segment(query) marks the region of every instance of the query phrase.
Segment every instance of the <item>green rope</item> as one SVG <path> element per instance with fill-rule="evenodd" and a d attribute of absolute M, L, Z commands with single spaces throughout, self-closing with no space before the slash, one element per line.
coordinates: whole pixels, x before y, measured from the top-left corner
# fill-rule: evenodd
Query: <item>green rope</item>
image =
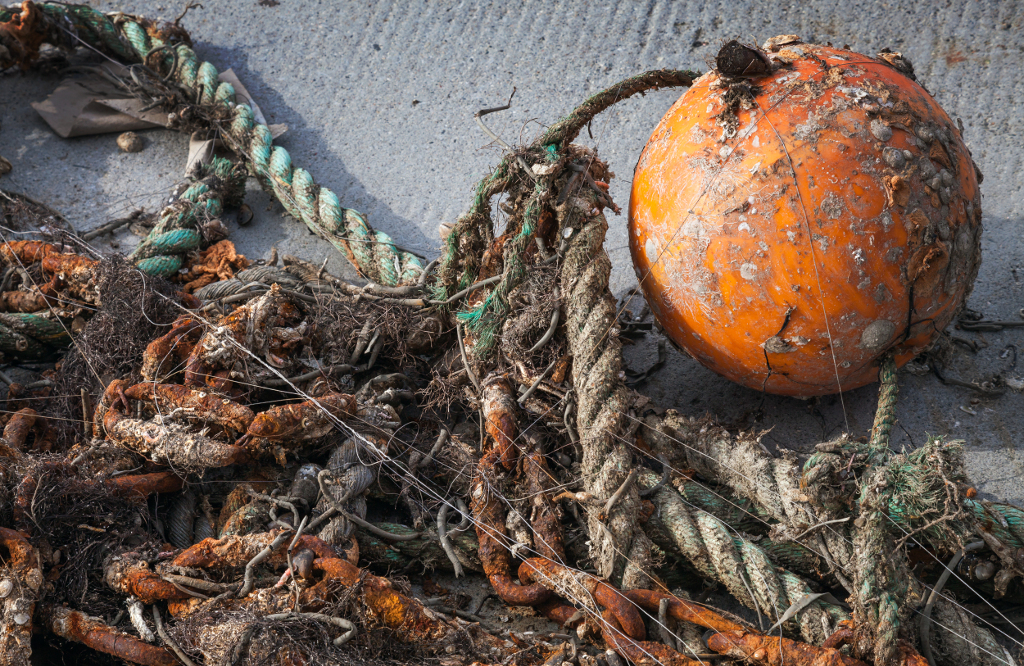
<path fill-rule="evenodd" d="M 284 148 L 274 145 L 269 128 L 255 122 L 251 107 L 244 100 L 236 100 L 233 87 L 217 80 L 218 71 L 211 63 L 199 62 L 194 50 L 184 44 L 175 44 L 173 52 L 161 51 L 158 65 L 164 75 L 183 87 L 191 103 L 201 106 L 188 115 L 192 120 L 206 120 L 228 146 L 245 160 L 250 173 L 295 217 L 342 252 L 362 275 L 385 286 L 415 283 L 423 272 L 423 264 L 417 256 L 396 247 L 390 237 L 374 230 L 359 212 L 342 207 L 333 192 L 316 184 L 306 171 L 293 167 L 290 156 Z M 47 32 L 60 35 L 59 26 L 90 46 L 124 62 L 140 63 L 149 55 L 168 45 L 159 39 L 153 38 L 135 18 L 118 13 L 117 22 L 93 8 L 82 5 L 62 5 L 46 3 L 38 5 L 49 24 Z M 50 37 L 60 46 L 67 42 Z"/>
<path fill-rule="evenodd" d="M 892 356 L 886 356 L 881 362 L 879 373 L 880 387 L 877 407 L 869 445 L 871 449 L 888 449 L 890 432 L 895 422 L 895 409 L 898 391 L 896 362 Z"/>
<path fill-rule="evenodd" d="M 897 495 L 891 476 L 892 468 L 885 465 L 890 450 L 889 435 L 895 419 L 895 408 L 898 389 L 895 360 L 888 355 L 881 362 L 879 373 L 880 385 L 877 406 L 870 441 L 867 448 L 867 469 L 861 477 L 859 505 L 860 515 L 854 525 L 853 536 L 856 556 L 854 575 L 857 588 L 854 600 L 872 633 L 874 641 L 874 661 L 877 666 L 887 666 L 897 663 L 898 642 L 904 623 L 900 608 L 906 608 L 908 566 L 905 553 L 894 548 L 891 523 L 887 518 Z"/>
<path fill-rule="evenodd" d="M 140 260 L 136 265 L 141 271 L 151 276 L 168 278 L 176 274 L 183 266 L 183 260 L 181 256 L 174 256 L 163 255 Z"/>
<path fill-rule="evenodd" d="M 0 352 L 21 359 L 37 359 L 45 357 L 53 352 L 53 348 L 44 345 L 34 338 L 15 331 L 6 325 L 0 324 Z"/>
<path fill-rule="evenodd" d="M 728 491 L 720 488 L 713 491 L 701 483 L 690 480 L 676 481 L 676 490 L 685 501 L 715 516 L 731 527 L 750 533 L 763 533 L 770 518 L 769 514 L 756 504 L 748 499 L 734 496 Z"/>
<path fill-rule="evenodd" d="M 489 201 L 495 194 L 508 190 L 513 184 L 513 173 L 526 182 L 526 177 L 519 173 L 519 156 L 528 155 L 534 163 L 555 163 L 568 157 L 568 148 L 581 129 L 597 114 L 618 102 L 635 94 L 666 87 L 691 85 L 696 73 L 676 70 L 655 70 L 631 77 L 592 96 L 544 133 L 539 139 L 516 155 L 506 153 L 495 172 L 478 184 L 471 210 L 460 217 L 450 233 L 440 260 L 439 279 L 436 296 L 441 300 L 472 283 L 476 275 L 480 257 L 493 233 Z M 507 296 L 519 283 L 525 273 L 522 253 L 533 239 L 539 217 L 541 198 L 561 173 L 561 168 L 537 180 L 534 193 L 524 208 L 520 232 L 504 250 L 505 266 L 502 280 L 480 306 L 459 315 L 470 331 L 480 335 L 473 353 L 479 358 L 485 358 L 493 348 L 493 339 L 507 313 Z"/>
<path fill-rule="evenodd" d="M 205 223 L 222 215 L 225 203 L 237 204 L 244 194 L 244 173 L 230 161 L 216 156 L 209 163 L 198 166 L 191 178 L 192 182 L 178 198 L 163 209 L 150 233 L 129 256 L 139 269 L 148 274 L 161 277 L 171 277 L 184 266 L 186 255 L 204 246 L 203 237 L 200 231 Z"/>
<path fill-rule="evenodd" d="M 888 499 L 887 513 L 890 524 L 898 536 L 903 532 L 911 532 L 927 547 L 939 552 L 946 552 L 956 548 L 955 544 L 975 540 L 983 531 L 1011 548 L 1024 548 L 1024 510 L 1009 504 L 978 501 L 964 496 L 958 489 L 958 506 L 963 514 L 919 532 L 914 531 L 943 514 L 954 488 L 965 489 L 969 484 L 963 461 L 963 443 L 959 441 L 944 442 L 936 438 L 931 438 L 915 451 L 898 454 L 887 450 L 882 457 L 874 457 L 868 445 L 849 440 L 837 447 L 815 453 L 804 465 L 801 487 L 818 502 L 841 485 L 840 474 L 848 471 L 862 477 L 872 462 L 887 469 L 886 483 L 894 489 Z M 833 506 L 847 506 L 852 499 L 844 492 L 834 492 L 829 501 Z"/>
<path fill-rule="evenodd" d="M 899 575 L 905 557 L 893 552 L 889 528 L 883 511 L 892 493 L 884 484 L 885 468 L 878 468 L 861 487 L 859 526 L 854 531 L 857 594 L 853 597 L 866 624 L 874 634 L 874 663 L 878 666 L 889 666 L 897 663 L 898 642 L 903 624 L 900 607 L 909 608 L 903 602 L 907 590 L 906 571 Z"/>
<path fill-rule="evenodd" d="M 561 150 L 565 150 L 582 130 L 595 116 L 616 103 L 636 94 L 668 87 L 690 87 L 694 79 L 701 75 L 697 72 L 691 71 L 662 69 L 649 71 L 628 78 L 592 96 L 578 106 L 567 116 L 553 125 L 533 144 L 550 148 L 555 145 Z"/>
<path fill-rule="evenodd" d="M 437 300 L 444 301 L 452 294 L 469 286 L 477 275 L 480 259 L 492 235 L 492 224 L 490 202 L 492 197 L 509 187 L 510 158 L 506 155 L 493 172 L 478 183 L 470 210 L 460 216 L 445 241 L 439 263 L 438 280 L 434 287 L 434 295 Z"/>
<path fill-rule="evenodd" d="M 71 340 L 69 333 L 71 320 L 62 320 L 50 313 L 13 313 L 0 313 L 0 352 L 22 360 L 46 358 L 67 347 Z"/>
<path fill-rule="evenodd" d="M 139 260 L 163 254 L 184 254 L 199 247 L 201 240 L 201 235 L 196 231 L 189 229 L 180 229 L 161 234 L 151 235 L 132 253 L 131 258 Z"/>
<path fill-rule="evenodd" d="M 472 348 L 476 358 L 485 358 L 494 350 L 495 336 L 510 310 L 508 299 L 510 294 L 522 281 L 526 274 L 525 252 L 534 239 L 540 212 L 540 199 L 543 193 L 539 186 L 534 195 L 527 204 L 522 225 L 518 234 L 504 245 L 504 270 L 501 280 L 479 305 L 469 311 L 461 312 L 457 315 L 460 321 L 466 323 L 468 330 L 477 334 L 477 338 Z"/>

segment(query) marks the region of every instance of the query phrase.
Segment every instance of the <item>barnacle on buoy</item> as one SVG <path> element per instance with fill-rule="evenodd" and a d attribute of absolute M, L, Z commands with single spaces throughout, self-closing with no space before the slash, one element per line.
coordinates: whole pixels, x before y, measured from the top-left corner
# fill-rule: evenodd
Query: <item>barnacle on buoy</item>
<path fill-rule="evenodd" d="M 665 115 L 642 153 L 634 177 L 630 208 L 630 247 L 640 283 L 658 321 L 669 336 L 703 364 L 737 383 L 768 392 L 799 396 L 827 394 L 864 385 L 877 377 L 879 358 L 892 353 L 900 365 L 924 350 L 962 307 L 979 268 L 981 221 L 979 176 L 957 126 L 913 77 L 909 61 L 889 52 L 875 58 L 788 37 L 770 39 L 763 50 L 731 46 L 728 73 L 716 70 L 698 79 Z"/>

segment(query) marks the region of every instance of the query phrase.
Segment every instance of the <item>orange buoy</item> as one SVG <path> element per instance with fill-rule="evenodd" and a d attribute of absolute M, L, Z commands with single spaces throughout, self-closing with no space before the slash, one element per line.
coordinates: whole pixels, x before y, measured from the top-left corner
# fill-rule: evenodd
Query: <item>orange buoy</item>
<path fill-rule="evenodd" d="M 742 385 L 772 393 L 805 397 L 852 389 L 876 380 L 879 358 L 891 353 L 901 365 L 925 349 L 961 308 L 980 266 L 980 177 L 957 127 L 924 88 L 915 82 L 909 62 L 892 52 L 874 58 L 841 49 L 803 43 L 789 36 L 770 40 L 763 51 L 729 42 L 719 55 L 718 69 L 701 77 L 667 112 L 645 147 L 634 173 L 629 212 L 630 247 L 638 279 L 654 314 L 668 336 L 705 366 Z"/>

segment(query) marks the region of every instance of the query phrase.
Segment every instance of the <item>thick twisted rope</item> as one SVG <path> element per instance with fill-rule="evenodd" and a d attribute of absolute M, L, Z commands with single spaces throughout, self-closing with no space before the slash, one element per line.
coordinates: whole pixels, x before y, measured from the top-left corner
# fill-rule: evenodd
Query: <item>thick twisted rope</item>
<path fill-rule="evenodd" d="M 566 326 L 574 360 L 573 379 L 579 405 L 577 417 L 580 432 L 584 435 L 584 472 L 588 489 L 596 496 L 608 496 L 617 486 L 631 462 L 627 447 L 614 441 L 630 398 L 619 380 L 621 361 L 618 344 L 610 331 L 615 319 L 614 301 L 608 306 L 608 260 L 601 247 L 607 226 L 601 214 L 586 219 L 599 203 L 590 192 L 573 200 L 558 214 L 562 229 L 575 230 L 562 269 L 562 287 L 571 289 Z M 292 167 L 289 153 L 273 145 L 267 129 L 253 122 L 251 109 L 243 103 L 233 107 L 231 86 L 217 82 L 217 70 L 207 63 L 201 64 L 186 45 L 176 45 L 172 54 L 163 53 L 163 65 L 169 76 L 186 88 L 203 110 L 224 133 L 224 140 L 247 159 L 250 170 L 281 202 L 289 212 L 341 249 L 363 273 L 385 285 L 407 282 L 419 277 L 418 260 L 394 247 L 389 238 L 372 231 L 358 213 L 342 209 L 333 194 L 315 184 L 307 172 Z M 46 5 L 43 13 L 50 22 L 45 31 L 67 30 L 94 47 L 134 63 L 166 46 L 131 18 L 122 18 L 117 25 L 91 8 Z M 616 569 L 623 554 L 631 563 L 623 566 L 623 582 L 628 586 L 631 575 L 640 581 L 649 545 L 635 524 L 637 500 L 632 488 L 618 503 L 605 525 L 599 516 L 590 516 L 591 535 L 602 534 L 596 547 L 598 567 Z M 647 82 L 638 78 L 633 90 L 604 91 L 545 134 L 544 146 L 565 149 L 589 117 L 621 98 L 659 85 L 656 77 Z M 783 466 L 765 463 L 764 467 L 776 483 L 764 493 L 774 515 L 794 520 L 802 511 L 791 511 L 793 478 L 783 481 Z M 884 496 L 869 498 L 862 495 L 862 510 L 871 512 L 872 520 L 886 516 L 890 507 Z M 157 253 L 182 241 L 182 234 L 150 244 Z M 733 541 L 733 546 L 752 559 L 759 556 Z M 500 297 L 491 312 L 501 319 Z M 0 13 L 0 20 L 9 20 L 11 13 Z M 488 238 L 489 231 L 481 231 L 478 238 Z M 880 621 L 886 621 L 884 609 L 879 614 Z M 460 281 L 469 273 L 462 270 Z"/>
<path fill-rule="evenodd" d="M 891 531 L 885 515 L 894 495 L 886 468 L 876 464 L 885 460 L 889 451 L 889 437 L 895 418 L 895 406 L 898 389 L 895 362 L 890 355 L 882 360 L 879 374 L 880 384 L 878 403 L 868 449 L 869 466 L 862 478 L 859 506 L 860 514 L 852 533 L 856 552 L 855 573 L 856 593 L 853 598 L 859 614 L 874 638 L 874 663 L 878 666 L 895 666 L 898 660 L 898 643 L 906 617 L 901 615 L 901 607 L 906 615 L 913 606 L 907 603 L 907 580 L 909 569 L 904 552 L 894 547 Z"/>
<path fill-rule="evenodd" d="M 901 616 L 901 607 L 907 615 L 914 606 L 907 597 L 909 572 L 905 564 L 905 555 L 895 551 L 884 513 L 891 491 L 885 482 L 885 469 L 876 469 L 867 476 L 860 499 L 859 525 L 854 532 L 856 593 L 853 597 L 862 623 L 873 635 L 875 666 L 895 666 L 898 662 L 898 642 L 906 618 Z"/>
<path fill-rule="evenodd" d="M 191 179 L 193 181 L 180 197 L 162 210 L 156 223 L 148 235 L 128 257 L 144 272 L 153 276 L 170 277 L 183 268 L 187 254 L 203 247 L 203 227 L 205 223 L 220 216 L 226 202 L 239 202 L 244 192 L 244 178 L 229 160 L 216 157 L 209 163 L 201 165 Z"/>
<path fill-rule="evenodd" d="M 776 621 L 802 595 L 813 593 L 808 583 L 792 572 L 776 567 L 763 549 L 741 536 L 716 517 L 686 503 L 675 489 L 665 485 L 651 496 L 657 510 L 648 523 L 647 533 L 661 548 L 681 554 L 704 578 L 721 583 L 740 602 Z M 831 634 L 837 622 L 847 619 L 849 615 L 838 606 L 817 600 L 798 612 L 785 626 L 798 629 L 806 642 L 819 645 Z M 651 487 L 657 483 L 658 475 L 648 470 L 643 470 L 637 479 L 641 486 Z"/>
<path fill-rule="evenodd" d="M 551 183 L 571 181 L 565 171 L 570 158 L 583 157 L 587 170 L 597 158 L 590 150 L 569 144 L 597 113 L 632 95 L 661 87 L 691 85 L 693 73 L 664 69 L 632 77 L 591 97 L 527 148 L 505 156 L 495 171 L 478 185 L 470 212 L 461 216 L 448 237 L 439 268 L 438 296 L 446 297 L 473 280 L 486 244 L 493 236 L 489 199 L 496 193 L 517 188 L 536 187 L 535 196 L 527 196 L 521 226 L 505 248 L 502 280 L 480 306 L 461 315 L 480 336 L 479 350 L 485 354 L 494 331 L 499 330 L 507 311 L 506 296 L 520 283 L 525 270 L 523 255 L 537 232 L 534 219 L 536 208 L 545 203 L 555 214 L 560 239 L 568 237 L 558 284 L 564 296 L 564 329 L 573 361 L 572 378 L 576 402 L 576 427 L 582 439 L 583 457 L 581 470 L 586 491 L 597 497 L 611 497 L 621 486 L 633 465 L 631 448 L 619 438 L 632 397 L 623 382 L 620 344 L 612 329 L 616 321 L 615 300 L 609 289 L 611 263 L 603 247 L 608 222 L 599 211 L 607 204 L 590 188 L 545 202 Z M 639 497 L 635 488 L 628 488 L 604 519 L 596 511 L 587 515 L 592 557 L 600 574 L 628 588 L 649 586 L 650 541 L 638 524 Z M 527 156 L 535 163 L 543 163 L 549 172 L 534 184 L 534 175 L 520 172 Z"/>
<path fill-rule="evenodd" d="M 887 356 L 882 360 L 879 372 L 879 379 L 880 385 L 877 406 L 870 439 L 869 446 L 872 450 L 883 451 L 888 450 L 891 430 L 895 422 L 895 409 L 898 393 L 897 370 L 895 361 L 891 356 Z"/>
<path fill-rule="evenodd" d="M 53 313 L 42 312 L 34 313 L 12 313 L 0 313 L 0 352 L 9 358 L 29 360 L 44 358 L 66 347 L 72 342 L 69 334 L 70 320 L 63 321 Z"/>
<path fill-rule="evenodd" d="M 721 483 L 738 496 L 752 502 L 778 525 L 775 529 L 778 538 L 794 537 L 808 527 L 842 515 L 823 515 L 808 503 L 801 500 L 802 491 L 799 485 L 800 469 L 794 455 L 772 457 L 754 434 L 733 435 L 710 420 L 684 417 L 673 410 L 667 410 L 663 417 L 647 415 L 642 431 L 644 438 L 655 452 L 666 457 L 674 469 L 692 469 L 703 478 Z M 829 565 L 839 574 L 846 569 L 853 555 L 842 524 L 833 529 L 816 531 L 807 537 L 817 550 L 829 557 Z"/>
<path fill-rule="evenodd" d="M 362 275 L 385 287 L 414 283 L 423 271 L 422 262 L 414 255 L 398 248 L 387 234 L 373 229 L 361 213 L 342 207 L 335 193 L 316 183 L 308 172 L 292 165 L 291 156 L 283 147 L 274 146 L 269 127 L 255 122 L 252 110 L 247 102 L 236 99 L 234 88 L 228 83 L 218 81 L 218 71 L 211 63 L 199 61 L 194 51 L 186 43 L 170 44 L 159 36 L 160 30 L 149 30 L 142 20 L 119 13 L 113 19 L 85 5 L 29 4 L 37 10 L 37 35 L 58 46 L 77 46 L 75 39 L 128 64 L 146 63 L 156 57 L 161 74 L 182 87 L 187 103 L 175 108 L 174 114 L 183 128 L 192 129 L 199 122 L 219 131 L 220 138 L 245 161 L 249 171 L 291 214 L 342 252 Z M 0 11 L 0 23 L 10 21 L 16 10 Z"/>
<path fill-rule="evenodd" d="M 557 211 L 561 234 L 572 233 L 561 269 L 560 283 L 564 296 L 565 332 L 573 358 L 572 380 L 576 399 L 576 426 L 582 441 L 583 457 L 581 467 L 585 490 L 595 497 L 611 497 L 620 487 L 633 467 L 630 447 L 617 436 L 622 430 L 632 398 L 621 377 L 622 364 L 621 344 L 612 329 L 616 321 L 616 303 L 608 288 L 611 263 L 602 246 L 608 225 L 602 213 L 589 217 L 595 203 L 591 193 L 580 197 L 569 197 Z M 604 577 L 621 577 L 624 588 L 649 586 L 650 541 L 638 523 L 639 497 L 634 485 L 615 505 L 605 524 L 595 511 L 588 515 L 588 531 L 591 537 L 591 557 Z"/>
<path fill-rule="evenodd" d="M 861 620 L 882 634 L 882 659 L 888 658 L 887 646 L 901 626 L 913 630 L 898 609 L 910 614 L 923 597 L 923 586 L 903 567 L 900 559 L 879 561 L 873 554 L 894 548 L 889 533 L 900 535 L 915 528 L 912 516 L 920 515 L 920 509 L 907 507 L 935 494 L 907 488 L 908 479 L 930 489 L 928 478 L 939 478 L 938 485 L 947 486 L 941 478 L 961 480 L 953 471 L 963 466 L 956 454 L 961 445 L 932 442 L 903 457 L 843 438 L 820 446 L 804 468 L 804 479 L 794 457 L 773 458 L 752 436 L 733 436 L 708 421 L 683 417 L 669 409 L 663 418 L 648 416 L 643 436 L 655 452 L 666 456 L 675 468 L 691 468 L 705 478 L 722 483 L 739 496 L 752 501 L 779 523 L 772 531 L 777 539 L 795 536 L 797 530 L 828 520 L 850 516 L 848 505 L 844 511 L 829 509 L 819 501 L 818 485 L 831 485 L 833 478 L 820 471 L 864 470 L 870 459 L 877 462 L 874 484 L 864 483 L 865 490 L 881 485 L 884 492 L 861 496 L 857 484 L 832 499 L 850 497 L 856 513 L 860 500 L 868 503 L 859 510 L 866 524 L 852 536 L 848 522 L 826 526 L 801 539 L 835 566 L 833 572 L 857 599 L 872 599 L 870 607 L 862 610 Z M 997 645 L 990 631 L 975 624 L 946 597 L 938 597 L 935 608 L 946 621 L 932 628 L 943 644 L 984 646 L 987 651 L 973 650 L 979 663 L 992 666 L 1003 663 L 1001 650 L 986 647 Z M 975 522 L 959 539 L 976 531 L 1007 544 L 1017 543 L 1024 534 L 1024 511 L 1009 505 L 986 504 L 960 496 L 965 515 Z M 949 536 L 928 538 L 939 529 L 955 529 L 958 522 L 919 532 L 924 543 L 941 550 L 950 548 Z M 892 423 L 891 387 L 880 390 L 883 413 L 876 418 L 876 423 Z M 957 651 L 935 654 L 939 665 L 958 666 Z M 867 574 L 859 580 L 848 580 L 859 571 Z M 808 474 L 818 474 L 808 486 Z M 884 491 L 891 484 L 894 492 Z"/>

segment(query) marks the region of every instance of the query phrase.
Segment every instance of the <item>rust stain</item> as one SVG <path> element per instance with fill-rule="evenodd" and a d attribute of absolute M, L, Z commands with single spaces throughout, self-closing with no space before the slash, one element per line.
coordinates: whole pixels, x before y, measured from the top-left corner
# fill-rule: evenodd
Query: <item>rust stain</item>
<path fill-rule="evenodd" d="M 777 636 L 765 636 L 754 632 L 726 631 L 714 634 L 708 638 L 707 645 L 713 651 L 764 666 L 849 666 L 867 666 L 865 662 L 844 655 L 838 649 L 818 647 Z"/>
<path fill-rule="evenodd" d="M 530 583 L 536 580 L 538 584 L 557 591 L 564 589 L 583 588 L 599 606 L 611 612 L 619 628 L 632 640 L 643 640 L 646 636 L 645 625 L 636 605 L 623 593 L 601 579 L 581 571 L 571 569 L 555 562 L 539 558 L 531 558 L 524 561 L 518 571 L 521 581 Z"/>
<path fill-rule="evenodd" d="M 252 410 L 241 404 L 214 394 L 192 389 L 176 384 L 167 384 L 144 382 L 133 386 L 124 391 L 127 398 L 154 403 L 162 411 L 183 410 L 187 416 L 199 420 L 209 421 L 239 432 L 246 432 L 255 417 Z"/>
<path fill-rule="evenodd" d="M 202 323 L 187 315 L 174 321 L 169 332 L 164 335 L 153 340 L 147 347 L 143 354 L 142 377 L 148 381 L 155 381 L 164 379 L 176 367 L 182 364 L 190 355 L 203 330 Z"/>
<path fill-rule="evenodd" d="M 482 397 L 486 431 L 494 443 L 494 447 L 500 452 L 500 462 L 507 471 L 513 469 L 520 452 L 515 442 L 517 434 L 517 423 L 516 419 L 517 407 L 510 382 L 505 377 L 495 377 L 486 381 Z"/>
<path fill-rule="evenodd" d="M 152 493 L 169 493 L 181 490 L 184 485 L 184 480 L 171 471 L 164 471 L 145 474 L 117 477 L 101 481 L 112 494 L 135 499 L 143 499 Z"/>
<path fill-rule="evenodd" d="M 602 635 L 608 647 L 632 663 L 637 666 L 698 666 L 702 663 L 695 661 L 661 643 L 631 639 L 624 634 L 612 610 L 607 610 L 602 613 Z"/>
<path fill-rule="evenodd" d="M 479 545 L 477 554 L 482 564 L 484 571 L 499 597 L 507 603 L 514 605 L 536 605 L 547 600 L 552 593 L 541 584 L 517 586 L 512 579 L 510 558 L 507 546 L 510 542 L 505 525 L 505 513 L 503 505 L 489 489 L 491 483 L 484 480 L 488 477 L 493 478 L 494 468 L 500 455 L 499 449 L 494 448 L 480 460 L 471 491 L 471 508 L 476 525 L 476 531 Z"/>
<path fill-rule="evenodd" d="M 565 561 L 562 528 L 556 506 L 551 497 L 549 489 L 554 482 L 554 478 L 548 468 L 545 456 L 538 452 L 531 452 L 523 457 L 523 469 L 526 479 L 527 491 L 532 498 L 532 508 L 530 523 L 534 531 L 534 548 L 542 557 L 556 561 Z"/>
<path fill-rule="evenodd" d="M 706 607 L 679 598 L 667 593 L 658 591 L 637 589 L 624 591 L 622 594 L 633 603 L 651 613 L 657 614 L 661 599 L 669 599 L 668 615 L 677 620 L 693 623 L 703 627 L 719 631 L 736 631 L 745 632 L 746 628 L 726 618 Z"/>
<path fill-rule="evenodd" d="M 28 437 L 36 423 L 37 413 L 33 408 L 25 408 L 16 412 L 9 420 L 3 431 L 3 437 L 10 446 L 20 451 L 24 449 Z"/>
<path fill-rule="evenodd" d="M 145 666 L 176 666 L 179 662 L 170 650 L 145 643 L 139 639 L 116 630 L 102 622 L 81 612 L 58 606 L 51 606 L 42 611 L 49 629 L 62 638 L 83 644 L 90 648 L 124 660 Z"/>
<path fill-rule="evenodd" d="M 247 438 L 258 437 L 268 439 L 311 439 L 327 435 L 334 427 L 333 417 L 340 419 L 354 414 L 357 406 L 354 396 L 338 393 L 332 393 L 310 401 L 273 407 L 257 415 L 247 429 Z"/>

